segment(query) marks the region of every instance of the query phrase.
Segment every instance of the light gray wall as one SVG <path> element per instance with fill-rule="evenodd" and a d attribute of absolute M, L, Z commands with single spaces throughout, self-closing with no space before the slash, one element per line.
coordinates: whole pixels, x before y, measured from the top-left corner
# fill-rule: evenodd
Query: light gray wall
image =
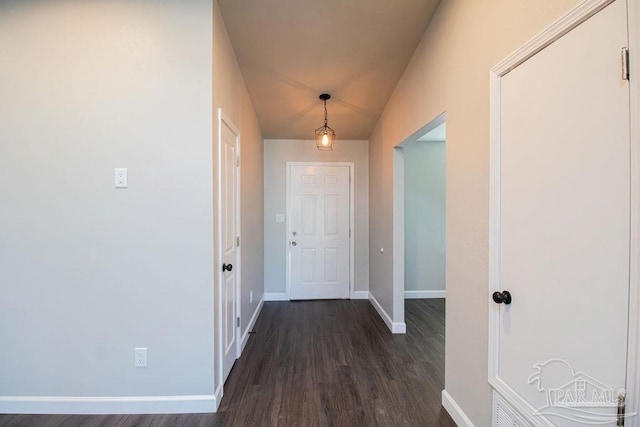
<path fill-rule="evenodd" d="M 212 151 L 212 2 L 205 0 L 176 1 L 161 0 L 1 1 L 0 9 L 0 181 L 0 273 L 0 396 L 113 396 L 213 394 L 214 374 Z M 128 167 L 129 189 L 114 189 L 114 167 Z M 148 347 L 148 369 L 134 369 L 134 350 L 134 346 Z"/>
<path fill-rule="evenodd" d="M 264 294 L 263 243 L 264 235 L 263 208 L 264 202 L 263 187 L 264 146 L 261 131 L 246 87 L 216 2 L 214 17 L 213 52 L 213 98 L 215 119 L 214 124 L 214 139 L 218 134 L 217 109 L 220 108 L 240 130 L 241 182 L 241 276 L 240 303 L 241 333 L 245 333 L 254 314 Z M 214 180 L 217 190 L 217 169 Z M 213 160 L 217 166 L 217 151 Z M 216 265 L 216 272 L 222 266 Z M 250 293 L 254 295 L 250 302 Z"/>
<path fill-rule="evenodd" d="M 496 64 L 576 4 L 579 0 L 543 0 L 532 2 L 497 0 L 486 2 L 464 2 L 452 0 L 442 0 L 402 78 L 396 87 L 370 138 L 370 208 L 370 292 L 395 322 L 392 251 L 379 252 L 380 247 L 391 248 L 393 241 L 393 148 L 440 114 L 446 112 L 447 123 L 446 166 L 447 205 L 446 210 L 446 286 L 447 290 L 446 331 L 446 390 L 476 426 L 483 426 L 491 424 L 491 393 L 487 381 L 487 341 L 489 170 L 489 70 Z"/>
<path fill-rule="evenodd" d="M 405 194 L 405 290 L 445 290 L 445 145 L 445 141 L 439 142 L 415 142 L 406 144 L 404 148 Z"/>
<path fill-rule="evenodd" d="M 336 141 L 334 151 L 324 152 L 317 150 L 313 140 L 265 140 L 264 171 L 264 229 L 265 233 L 264 246 L 265 275 L 264 280 L 266 293 L 284 293 L 286 289 L 286 223 L 275 223 L 275 215 L 279 213 L 286 214 L 286 162 L 291 161 L 324 162 L 354 162 L 355 212 L 354 223 L 355 227 L 354 234 L 355 269 L 354 276 L 356 291 L 367 291 L 369 279 L 369 194 L 368 141 Z"/>

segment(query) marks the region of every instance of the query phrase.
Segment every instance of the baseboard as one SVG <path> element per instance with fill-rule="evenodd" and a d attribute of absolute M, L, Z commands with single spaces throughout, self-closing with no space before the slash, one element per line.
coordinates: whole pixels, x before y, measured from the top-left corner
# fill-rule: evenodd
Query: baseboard
<path fill-rule="evenodd" d="M 390 317 L 382 307 L 372 293 L 370 293 L 369 298 L 369 300 L 372 304 L 382 319 L 388 327 L 391 331 L 392 329 L 392 320 Z"/>
<path fill-rule="evenodd" d="M 290 299 L 288 294 L 286 293 L 265 293 L 264 296 L 264 301 L 289 301 Z"/>
<path fill-rule="evenodd" d="M 369 299 L 369 292 L 367 291 L 353 291 L 353 292 L 350 297 L 352 299 Z"/>
<path fill-rule="evenodd" d="M 402 334 L 406 333 L 406 324 L 403 322 L 393 322 L 391 318 L 382 307 L 372 293 L 369 293 L 369 300 L 372 304 L 385 323 L 393 334 Z"/>
<path fill-rule="evenodd" d="M 240 354 L 241 355 L 247 343 L 249 337 L 249 333 L 254 327 L 258 317 L 262 309 L 265 300 L 264 295 L 255 310 L 253 315 L 244 333 L 243 334 L 241 339 Z"/>
<path fill-rule="evenodd" d="M 23 414 L 156 414 L 179 413 L 212 413 L 217 411 L 219 400 L 216 395 L 189 395 L 185 396 L 142 396 L 102 397 L 60 397 L 38 396 L 0 396 L 0 413 Z"/>
<path fill-rule="evenodd" d="M 216 388 L 215 393 L 214 391 L 215 407 L 215 411 L 213 412 L 217 412 L 218 409 L 223 396 L 224 391 L 223 389 L 223 385 L 221 382 Z"/>
<path fill-rule="evenodd" d="M 405 299 L 420 299 L 441 298 L 446 298 L 446 290 L 412 290 L 410 291 L 404 291 L 404 295 Z"/>
<path fill-rule="evenodd" d="M 264 301 L 289 301 L 290 299 L 288 293 L 264 293 Z M 350 299 L 369 299 L 369 291 L 355 291 L 350 295 Z"/>
<path fill-rule="evenodd" d="M 458 427 L 459 426 L 475 427 L 471 421 L 460 407 L 446 390 L 442 390 L 442 406 L 445 408 Z"/>
<path fill-rule="evenodd" d="M 406 334 L 406 323 L 404 322 L 393 322 L 391 330 L 393 334 Z"/>

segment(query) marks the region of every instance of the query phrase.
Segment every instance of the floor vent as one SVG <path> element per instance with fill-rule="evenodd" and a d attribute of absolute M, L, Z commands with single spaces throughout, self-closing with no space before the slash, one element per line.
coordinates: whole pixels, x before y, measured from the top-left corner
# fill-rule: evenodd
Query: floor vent
<path fill-rule="evenodd" d="M 526 422 L 499 396 L 494 391 L 494 396 L 493 427 L 526 427 L 531 425 Z"/>

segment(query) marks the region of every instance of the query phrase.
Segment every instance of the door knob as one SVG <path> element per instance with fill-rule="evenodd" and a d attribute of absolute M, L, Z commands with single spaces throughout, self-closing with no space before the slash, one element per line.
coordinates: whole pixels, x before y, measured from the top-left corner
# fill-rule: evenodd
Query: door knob
<path fill-rule="evenodd" d="M 297 242 L 295 241 L 291 241 L 291 245 L 294 246 L 298 245 L 297 244 Z"/>
<path fill-rule="evenodd" d="M 498 304 L 499 304 L 503 303 L 507 305 L 512 303 L 512 299 L 511 295 L 509 291 L 505 291 L 501 292 L 497 291 L 493 293 L 492 297 L 494 302 Z"/>
<path fill-rule="evenodd" d="M 233 268 L 232 264 L 225 264 L 223 263 L 222 269 L 223 273 L 225 271 L 227 271 L 231 272 Z"/>

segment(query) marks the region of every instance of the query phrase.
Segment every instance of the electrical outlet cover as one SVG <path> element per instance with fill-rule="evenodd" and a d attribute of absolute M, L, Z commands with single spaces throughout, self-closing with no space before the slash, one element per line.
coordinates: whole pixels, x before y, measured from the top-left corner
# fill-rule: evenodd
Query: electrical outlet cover
<path fill-rule="evenodd" d="M 147 348 L 135 348 L 134 351 L 134 363 L 135 367 L 147 367 L 147 361 L 148 363 L 147 354 Z"/>
<path fill-rule="evenodd" d="M 115 188 L 128 188 L 128 175 L 127 168 L 115 168 L 115 183 L 114 181 Z"/>

